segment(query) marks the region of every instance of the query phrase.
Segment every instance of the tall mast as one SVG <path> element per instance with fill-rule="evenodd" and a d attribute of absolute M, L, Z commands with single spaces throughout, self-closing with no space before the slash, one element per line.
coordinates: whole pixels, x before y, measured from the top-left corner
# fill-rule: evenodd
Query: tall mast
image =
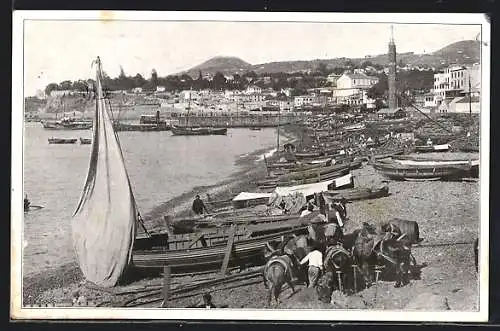
<path fill-rule="evenodd" d="M 280 109 L 278 109 L 278 117 L 277 134 L 277 150 L 278 160 L 279 162 L 280 152 L 280 139 L 279 141 L 280 135 Z"/>
<path fill-rule="evenodd" d="M 471 101 L 471 95 L 472 91 L 471 90 L 470 73 L 469 73 L 468 77 L 469 93 L 469 115 L 472 116 Z"/>

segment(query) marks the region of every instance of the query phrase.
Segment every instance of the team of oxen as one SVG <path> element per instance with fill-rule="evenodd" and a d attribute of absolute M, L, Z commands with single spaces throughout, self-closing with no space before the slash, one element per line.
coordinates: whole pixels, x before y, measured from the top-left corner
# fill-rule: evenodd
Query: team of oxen
<path fill-rule="evenodd" d="M 314 250 L 321 251 L 323 259 L 323 271 L 314 287 L 321 301 L 330 302 L 332 293 L 336 290 L 345 295 L 350 295 L 378 283 L 382 278 L 395 280 L 395 287 L 401 287 L 409 284 L 410 276 L 418 272 L 417 263 L 411 251 L 412 244 L 420 242 L 418 223 L 411 221 L 394 218 L 383 224 L 377 225 L 364 222 L 361 227 L 350 233 L 344 234 L 342 225 L 348 218 L 344 202 L 328 202 L 322 212 L 325 217 L 326 222 L 321 224 L 309 224 L 308 229 L 308 234 L 288 236 L 275 245 L 268 243 L 265 254 L 267 261 L 263 274 L 264 284 L 269 291 L 266 304 L 271 305 L 273 297 L 276 303 L 280 302 L 279 295 L 285 283 L 295 292 L 293 280 L 297 279 L 310 287 L 307 267 L 300 264 L 301 260 Z M 343 222 L 338 222 L 338 218 L 342 218 Z"/>

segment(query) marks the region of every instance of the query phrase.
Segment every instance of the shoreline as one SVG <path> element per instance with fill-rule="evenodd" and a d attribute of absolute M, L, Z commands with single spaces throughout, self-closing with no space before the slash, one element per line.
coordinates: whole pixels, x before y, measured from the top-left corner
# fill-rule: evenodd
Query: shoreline
<path fill-rule="evenodd" d="M 229 199 L 242 191 L 256 189 L 256 187 L 252 182 L 266 175 L 266 170 L 262 156 L 277 147 L 275 146 L 261 148 L 250 153 L 241 155 L 234 160 L 236 170 L 225 179 L 211 185 L 197 186 L 154 207 L 143 215 L 144 220 L 147 230 L 152 232 L 164 230 L 163 216 L 168 214 L 177 217 L 185 216 L 189 214 L 193 198 L 197 193 L 203 197 L 208 193 L 213 200 Z M 38 273 L 33 273 L 23 276 L 22 287 L 23 304 L 34 304 L 39 296 L 50 290 L 69 287 L 82 281 L 83 277 L 76 260 L 72 262 L 56 266 L 50 270 Z M 284 143 L 297 139 L 296 134 L 285 126 L 279 131 Z"/>

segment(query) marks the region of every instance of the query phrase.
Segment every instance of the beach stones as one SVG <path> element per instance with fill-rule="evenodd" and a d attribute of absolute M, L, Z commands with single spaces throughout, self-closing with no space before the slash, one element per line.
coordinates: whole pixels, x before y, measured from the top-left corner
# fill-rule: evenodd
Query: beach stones
<path fill-rule="evenodd" d="M 447 298 L 444 296 L 434 294 L 434 293 L 425 292 L 416 296 L 410 303 L 406 305 L 405 309 L 412 310 L 440 311 L 441 310 L 450 310 Z"/>

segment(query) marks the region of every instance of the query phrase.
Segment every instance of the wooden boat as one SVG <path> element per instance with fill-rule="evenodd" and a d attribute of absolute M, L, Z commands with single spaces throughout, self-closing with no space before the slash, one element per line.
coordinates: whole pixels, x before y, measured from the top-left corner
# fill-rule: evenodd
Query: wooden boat
<path fill-rule="evenodd" d="M 317 177 L 303 179 L 289 180 L 277 180 L 269 179 L 261 181 L 256 182 L 259 189 L 266 190 L 280 186 L 289 186 L 307 184 L 311 184 L 333 179 L 341 177 L 346 175 L 351 171 L 348 169 L 344 169 L 342 170 Z"/>
<path fill-rule="evenodd" d="M 431 166 L 446 166 L 444 165 L 453 166 L 470 166 L 470 170 L 469 172 L 470 176 L 475 177 L 479 176 L 479 166 L 480 162 L 479 159 L 472 160 L 472 159 L 457 158 L 451 159 L 440 159 L 428 157 L 410 156 L 396 156 L 393 158 L 394 162 L 405 165 L 422 166 L 422 165 Z"/>
<path fill-rule="evenodd" d="M 227 128 L 202 127 L 194 128 L 196 127 L 178 127 L 172 126 L 171 129 L 173 135 L 226 135 L 227 133 Z"/>
<path fill-rule="evenodd" d="M 375 154 L 367 157 L 368 160 L 371 161 L 375 160 L 377 161 L 379 160 L 391 158 L 398 155 L 402 155 L 404 153 L 404 149 L 399 149 L 394 151 L 382 154 Z"/>
<path fill-rule="evenodd" d="M 422 146 L 415 146 L 415 151 L 418 152 L 424 153 L 427 152 L 445 152 L 449 150 L 450 146 L 449 144 L 444 144 L 440 145 L 434 145 L 426 146 L 428 145 Z"/>
<path fill-rule="evenodd" d="M 117 131 L 140 131 L 144 132 L 157 131 L 167 131 L 171 130 L 171 126 L 165 122 L 161 122 L 157 124 L 147 123 L 125 123 L 115 122 L 113 125 L 114 130 Z"/>
<path fill-rule="evenodd" d="M 323 156 L 324 154 L 325 153 L 319 151 L 317 152 L 297 152 L 294 154 L 297 159 L 315 158 Z"/>
<path fill-rule="evenodd" d="M 361 187 L 349 189 L 333 191 L 327 191 L 322 193 L 325 197 L 331 200 L 340 200 L 344 198 L 348 201 L 352 201 L 372 199 L 389 196 L 389 189 L 388 185 L 384 185 L 377 187 Z"/>
<path fill-rule="evenodd" d="M 69 118 L 62 118 L 64 119 L 53 121 L 41 121 L 44 129 L 53 130 L 86 130 L 92 128 L 92 121 L 85 120 L 81 120 Z"/>
<path fill-rule="evenodd" d="M 43 208 L 43 206 L 33 205 L 29 204 L 31 205 L 25 207 L 24 210 L 24 212 L 34 211 L 39 210 Z"/>
<path fill-rule="evenodd" d="M 49 144 L 75 144 L 77 141 L 77 139 L 71 138 L 49 138 L 48 140 Z"/>
<path fill-rule="evenodd" d="M 206 232 L 207 229 L 222 228 L 226 229 L 232 225 L 236 225 L 237 233 L 251 233 L 255 236 L 277 232 L 312 223 L 319 222 L 319 218 L 306 221 L 297 214 L 293 215 L 260 215 L 254 214 L 245 216 L 241 215 L 237 216 L 226 215 L 222 217 L 185 218 L 168 221 L 168 226 L 172 228 L 174 234 L 182 234 L 196 232 Z"/>
<path fill-rule="evenodd" d="M 90 144 L 92 143 L 92 139 L 90 138 L 82 138 L 80 137 L 79 139 L 81 144 Z"/>
<path fill-rule="evenodd" d="M 437 178 L 444 179 L 455 179 L 469 176 L 471 169 L 471 165 L 406 165 L 395 162 L 377 162 L 372 164 L 376 171 L 389 178 L 397 180 L 416 179 L 433 179 Z"/>
<path fill-rule="evenodd" d="M 153 241 L 148 240 L 142 243 L 138 240 L 138 245 L 134 248 L 133 263 L 136 267 L 145 268 L 158 268 L 162 266 L 167 265 L 171 267 L 174 273 L 180 270 L 213 270 L 220 269 L 224 262 L 226 255 L 228 257 L 227 266 L 240 265 L 246 262 L 256 260 L 263 263 L 263 250 L 269 242 L 279 242 L 282 236 L 293 234 L 303 234 L 307 233 L 307 226 L 299 226 L 287 230 L 253 237 L 251 233 L 238 233 L 234 230 L 224 234 L 211 236 L 206 240 L 202 234 L 194 238 L 190 238 L 168 241 L 168 246 L 163 245 L 156 247 L 147 245 Z M 233 253 L 227 255 L 228 250 Z"/>

